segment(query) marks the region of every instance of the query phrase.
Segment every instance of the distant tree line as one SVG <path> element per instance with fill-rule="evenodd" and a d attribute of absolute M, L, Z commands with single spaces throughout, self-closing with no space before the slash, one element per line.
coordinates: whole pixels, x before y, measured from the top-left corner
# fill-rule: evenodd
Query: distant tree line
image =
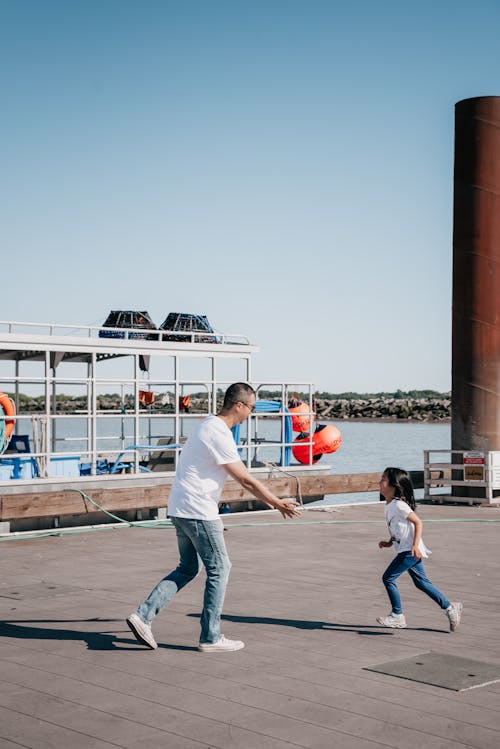
<path fill-rule="evenodd" d="M 416 399 L 439 398 L 451 398 L 451 391 L 443 392 L 430 389 L 404 391 L 399 389 L 392 392 L 387 392 L 365 393 L 345 392 L 337 394 L 333 394 L 326 392 L 317 392 L 317 397 L 324 399 L 330 399 L 357 400 L 361 399 L 365 400 L 372 399 Z"/>
<path fill-rule="evenodd" d="M 351 391 L 336 393 L 325 391 L 318 391 L 314 393 L 317 398 L 327 400 L 358 400 L 381 399 L 451 399 L 451 392 L 442 392 L 430 389 L 404 391 L 399 389 L 398 390 L 369 393 L 358 393 Z M 259 398 L 270 399 L 280 399 L 282 395 L 282 390 L 266 390 L 260 389 Z M 18 398 L 21 404 L 29 402 L 44 402 L 46 396 L 30 396 L 19 392 Z M 55 396 L 56 402 L 82 400 L 84 395 L 75 396 L 59 393 Z M 289 397 L 308 400 L 308 393 L 293 391 L 289 391 Z M 103 398 L 116 399 L 121 399 L 121 395 L 117 393 L 106 393 L 99 396 Z M 193 398 L 207 399 L 207 391 L 191 394 Z M 128 393 L 123 397 L 126 402 L 133 401 L 133 395 Z M 217 393 L 218 397 L 223 397 L 224 391 L 219 388 Z M 13 399 L 15 393 L 8 393 Z M 168 394 L 173 397 L 173 393 Z"/>
<path fill-rule="evenodd" d="M 387 399 L 413 399 L 428 399 L 432 398 L 443 399 L 451 398 L 451 392 L 442 392 L 430 389 L 404 391 L 399 389 L 395 391 L 388 391 L 372 393 L 357 393 L 352 391 L 337 393 L 333 393 L 325 391 L 317 391 L 315 394 L 317 398 L 325 400 L 354 400 Z M 281 391 L 271 391 L 259 390 L 259 396 L 265 398 L 281 398 Z M 299 392 L 292 394 L 300 399 L 306 400 L 309 394 Z"/>

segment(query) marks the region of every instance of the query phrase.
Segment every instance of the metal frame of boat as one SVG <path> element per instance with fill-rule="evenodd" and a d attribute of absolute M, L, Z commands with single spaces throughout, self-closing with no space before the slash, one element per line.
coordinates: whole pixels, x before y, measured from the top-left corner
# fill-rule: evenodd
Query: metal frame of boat
<path fill-rule="evenodd" d="M 126 489 L 130 495 L 130 509 L 139 488 L 165 486 L 173 481 L 178 454 L 184 439 L 202 415 L 216 412 L 222 393 L 230 383 L 239 380 L 252 383 L 259 395 L 268 391 L 280 392 L 279 404 L 269 411 L 264 405 L 242 425 L 240 444 L 242 460 L 263 478 L 276 475 L 277 463 L 283 471 L 299 476 L 324 474 L 327 466 L 313 465 L 311 444 L 311 465 L 295 464 L 286 465 L 292 442 L 286 422 L 290 417 L 283 405 L 297 392 L 305 393 L 312 414 L 314 391 L 312 383 L 283 382 L 279 383 L 252 382 L 251 359 L 257 349 L 245 335 L 217 333 L 216 342 L 201 341 L 195 332 L 178 334 L 183 340 L 177 343 L 173 332 L 165 342 L 161 330 L 149 331 L 147 338 L 138 335 L 138 329 L 120 329 L 121 338 L 108 337 L 104 327 L 77 326 L 0 321 L 0 390 L 11 394 L 16 408 L 16 425 L 10 446 L 24 451 L 9 451 L 0 456 L 0 498 L 35 495 L 43 502 L 43 497 L 75 487 L 85 492 L 103 489 L 108 499 L 108 507 L 113 505 L 112 494 Z M 259 425 L 265 419 L 272 419 L 278 435 L 270 439 L 258 437 Z M 121 401 L 118 409 L 116 402 L 103 405 L 107 393 L 118 393 Z M 190 395 L 195 408 L 182 410 L 181 398 Z M 66 411 L 72 393 L 80 407 Z M 38 403 L 29 403 L 29 393 L 38 393 Z M 190 376 L 193 369 L 203 369 L 204 376 Z"/>

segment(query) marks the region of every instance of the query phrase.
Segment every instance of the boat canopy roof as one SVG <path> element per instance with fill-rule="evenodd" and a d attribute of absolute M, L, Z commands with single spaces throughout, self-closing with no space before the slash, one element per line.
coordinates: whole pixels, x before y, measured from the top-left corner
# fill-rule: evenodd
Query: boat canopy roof
<path fill-rule="evenodd" d="M 248 356 L 258 350 L 245 335 L 230 333 L 219 333 L 209 336 L 196 334 L 200 331 L 169 332 L 167 336 L 163 330 L 154 328 L 145 333 L 144 328 L 108 327 L 8 321 L 0 321 L 0 359 L 23 360 L 44 360 L 47 351 L 57 355 L 51 366 L 55 366 L 62 361 L 88 362 L 95 353 L 97 361 L 110 358 L 137 354 L 145 356 L 152 355 L 190 356 L 235 357 Z"/>

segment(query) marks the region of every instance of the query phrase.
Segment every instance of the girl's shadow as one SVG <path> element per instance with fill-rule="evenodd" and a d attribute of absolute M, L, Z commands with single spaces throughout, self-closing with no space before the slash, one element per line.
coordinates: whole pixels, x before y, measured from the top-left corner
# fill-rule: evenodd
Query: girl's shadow
<path fill-rule="evenodd" d="M 354 632 L 361 635 L 375 636 L 388 635 L 394 635 L 396 630 L 386 628 L 379 625 L 369 625 L 350 623 L 343 623 L 308 620 L 287 619 L 258 616 L 243 616 L 223 614 L 221 620 L 240 623 L 262 624 L 293 627 L 305 630 L 315 630 L 319 629 L 330 630 L 340 632 Z M 425 627 L 420 627 L 412 628 L 408 627 L 407 629 L 413 631 L 442 632 L 446 632 L 449 630 L 436 629 Z M 199 614 L 190 614 L 188 616 L 199 617 Z"/>

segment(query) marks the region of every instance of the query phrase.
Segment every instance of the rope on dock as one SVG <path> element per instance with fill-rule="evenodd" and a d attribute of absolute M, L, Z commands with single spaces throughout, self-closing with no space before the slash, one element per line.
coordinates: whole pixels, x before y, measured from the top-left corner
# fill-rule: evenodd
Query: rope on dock
<path fill-rule="evenodd" d="M 118 517 L 104 508 L 82 491 L 78 489 L 67 489 L 63 491 L 75 492 L 81 495 L 84 500 L 86 500 L 99 510 L 121 524 L 125 524 L 129 527 L 151 527 L 155 528 L 159 527 L 173 527 L 173 524 L 169 519 L 152 521 L 151 520 L 143 521 L 129 521 L 123 518 Z"/>

